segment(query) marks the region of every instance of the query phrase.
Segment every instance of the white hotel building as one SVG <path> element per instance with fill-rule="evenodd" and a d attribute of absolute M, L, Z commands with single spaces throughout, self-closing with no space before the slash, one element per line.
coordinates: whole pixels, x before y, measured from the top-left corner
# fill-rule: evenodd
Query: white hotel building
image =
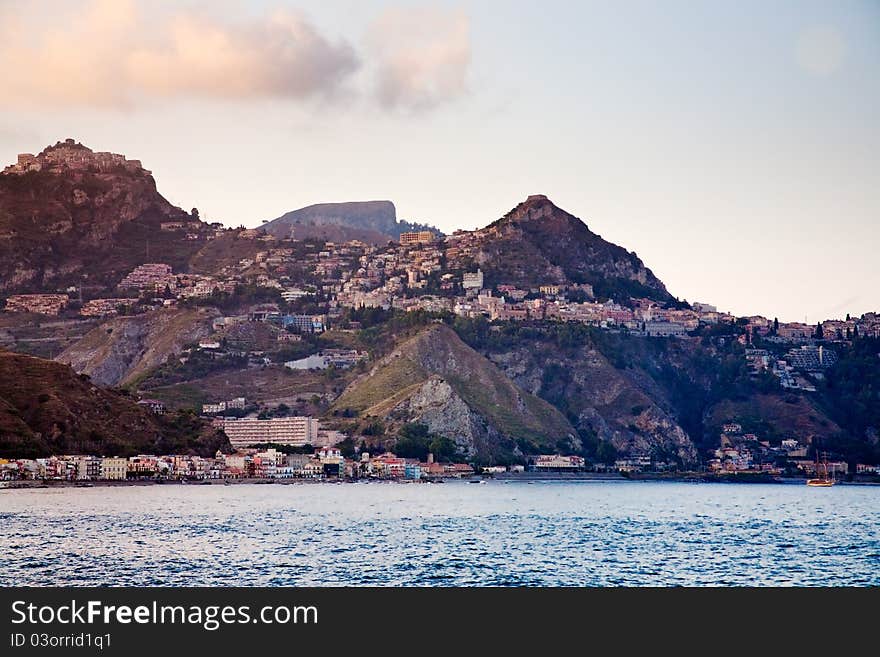
<path fill-rule="evenodd" d="M 240 419 L 224 418 L 216 422 L 216 426 L 222 429 L 228 437 L 232 446 L 236 448 L 249 446 L 254 444 L 271 443 L 280 445 L 301 446 L 308 444 L 315 445 L 318 440 L 318 421 L 313 418 L 299 416 L 295 417 L 274 418 L 262 420 L 254 418 L 246 418 Z"/>

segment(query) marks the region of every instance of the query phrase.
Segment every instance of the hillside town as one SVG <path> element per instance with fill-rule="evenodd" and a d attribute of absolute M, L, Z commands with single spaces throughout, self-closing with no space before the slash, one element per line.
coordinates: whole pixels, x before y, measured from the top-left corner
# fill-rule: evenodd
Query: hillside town
<path fill-rule="evenodd" d="M 129 295 L 83 300 L 76 311 L 82 317 L 111 316 L 137 306 L 139 310 L 173 306 L 195 299 L 205 300 L 235 293 L 237 286 L 250 285 L 276 292 L 280 301 L 316 300 L 327 309 L 317 321 L 283 313 L 277 305 L 267 304 L 247 319 L 251 321 L 274 321 L 295 331 L 321 331 L 347 308 L 377 308 L 407 311 L 446 312 L 463 317 L 485 317 L 491 321 L 549 320 L 574 322 L 651 337 L 688 337 L 702 326 L 737 324 L 745 328 L 743 342 L 756 335 L 781 343 L 806 346 L 822 340 L 830 341 L 851 339 L 853 335 L 880 336 L 880 315 L 870 312 L 859 318 L 827 319 L 812 325 L 796 322 L 783 323 L 760 316 L 736 317 L 706 303 L 691 303 L 689 308 L 673 307 L 647 299 L 633 299 L 630 305 L 597 299 L 590 285 L 547 283 L 525 289 L 503 283 L 487 286 L 483 270 L 461 268 L 481 231 L 458 233 L 440 239 L 428 232 L 402 234 L 400 242 L 378 247 L 355 240 L 342 243 L 302 243 L 306 251 L 298 253 L 286 246 L 273 246 L 279 240 L 258 230 L 241 230 L 235 237 L 265 244 L 265 248 L 212 276 L 174 272 L 169 264 L 157 262 L 136 266 L 117 283 L 117 290 Z M 57 293 L 9 295 L 4 311 L 57 316 L 67 310 L 78 291 L 74 288 Z M 243 320 L 239 317 L 223 320 L 230 323 Z"/>
<path fill-rule="evenodd" d="M 489 321 L 540 321 L 575 322 L 601 329 L 651 337 L 698 339 L 708 331 L 723 333 L 724 326 L 736 326 L 738 333 L 730 337 L 745 346 L 745 360 L 755 373 L 771 372 L 783 387 L 810 392 L 816 390 L 809 379 L 819 378 L 836 360 L 833 343 L 852 340 L 854 336 L 880 336 L 880 315 L 873 313 L 841 319 L 827 319 L 814 325 L 755 316 L 737 317 L 706 303 L 691 303 L 687 308 L 638 298 L 625 305 L 614 301 L 597 299 L 590 285 L 548 283 L 526 289 L 503 283 L 488 286 L 482 269 L 465 267 L 487 230 L 463 232 L 440 238 L 429 232 L 403 233 L 399 242 L 377 247 L 357 240 L 342 243 L 324 242 L 292 242 L 278 239 L 259 230 L 239 230 L 234 239 L 252 240 L 258 251 L 212 276 L 174 272 L 169 264 L 158 262 L 139 265 L 119 280 L 115 296 L 81 299 L 82 291 L 74 288 L 58 293 L 9 295 L 4 310 L 8 313 L 28 313 L 52 317 L 105 318 L 232 297 L 243 286 L 253 286 L 278 300 L 253 304 L 243 313 L 219 317 L 213 321 L 214 334 L 194 349 L 217 356 L 246 356 L 258 365 L 268 363 L 264 349 L 253 348 L 252 340 L 239 339 L 257 324 L 271 327 L 277 344 L 298 342 L 303 334 L 318 334 L 338 325 L 345 309 L 371 308 L 409 312 L 445 313 L 464 318 L 484 317 Z M 330 349 L 283 363 L 292 370 L 349 368 L 368 356 L 363 352 Z M 757 337 L 770 344 L 789 347 L 780 355 L 753 344 Z M 308 305 L 320 312 L 297 312 L 290 309 Z"/>

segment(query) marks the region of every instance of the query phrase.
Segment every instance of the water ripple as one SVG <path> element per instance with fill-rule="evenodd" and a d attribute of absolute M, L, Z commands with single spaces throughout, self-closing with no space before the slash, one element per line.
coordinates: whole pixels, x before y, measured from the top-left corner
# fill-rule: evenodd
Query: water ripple
<path fill-rule="evenodd" d="M 157 487 L 8 490 L 0 492 L 4 533 L 0 534 L 0 579 L 14 585 L 116 585 L 215 586 L 246 585 L 529 586 L 880 585 L 880 488 L 843 486 L 819 490 L 783 485 L 700 485 L 651 482 L 605 483 L 542 483 L 494 482 L 480 488 L 452 482 L 443 486 L 311 486 Z"/>

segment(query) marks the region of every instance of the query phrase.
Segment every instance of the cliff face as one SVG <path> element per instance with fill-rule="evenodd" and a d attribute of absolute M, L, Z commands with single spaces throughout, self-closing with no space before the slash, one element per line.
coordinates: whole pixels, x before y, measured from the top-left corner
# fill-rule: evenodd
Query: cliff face
<path fill-rule="evenodd" d="M 605 240 L 591 231 L 581 220 L 559 208 L 543 195 L 530 197 L 502 218 L 480 231 L 480 244 L 476 262 L 484 270 L 488 284 L 512 284 L 527 288 L 548 284 L 590 284 L 597 296 L 625 300 L 630 297 L 647 297 L 666 302 L 672 299 L 662 282 L 649 270 L 635 254 Z"/>
<path fill-rule="evenodd" d="M 694 465 L 698 457 L 694 442 L 676 419 L 676 410 L 661 387 L 640 369 L 617 369 L 594 345 L 584 344 L 562 351 L 549 341 L 532 340 L 524 344 L 489 355 L 490 359 L 508 376 L 522 388 L 553 403 L 564 410 L 582 436 L 591 436 L 601 442 L 610 443 L 620 455 L 651 455 L 661 460 L 675 459 L 686 465 Z"/>
<path fill-rule="evenodd" d="M 202 309 L 159 310 L 141 315 L 114 318 L 93 329 L 59 355 L 56 360 L 72 366 L 75 371 L 89 375 L 97 383 L 110 386 L 127 385 L 166 361 L 168 357 L 179 353 L 187 343 L 195 342 L 211 334 L 211 319 L 219 314 L 215 309 Z"/>
<path fill-rule="evenodd" d="M 695 466 L 707 450 L 718 448 L 724 424 L 735 422 L 776 445 L 784 438 L 797 438 L 803 445 L 818 441 L 825 445 L 846 447 L 842 427 L 828 414 L 833 407 L 815 396 L 799 394 L 780 388 L 776 380 L 752 376 L 740 348 L 727 344 L 720 346 L 709 341 L 647 338 L 569 324 L 536 326 L 508 326 L 500 331 L 484 331 L 463 325 L 459 327 L 464 340 L 490 360 L 519 387 L 556 406 L 575 427 L 591 460 L 605 460 L 610 456 L 646 456 L 688 467 Z"/>
<path fill-rule="evenodd" d="M 185 452 L 192 450 L 205 455 L 212 454 L 218 447 L 228 447 L 228 441 L 199 420 L 185 434 L 170 422 L 141 408 L 130 398 L 120 393 L 96 386 L 86 377 L 77 375 L 67 366 L 34 357 L 0 351 L 0 456 L 37 457 L 59 454 L 127 455 L 159 450 L 176 449 Z"/>
<path fill-rule="evenodd" d="M 395 205 L 390 200 L 317 204 L 286 213 L 261 227 L 276 237 L 315 238 L 336 240 L 349 239 L 358 239 L 371 243 L 382 244 L 390 240 L 397 240 L 402 232 L 414 230 L 424 230 L 439 231 L 429 226 L 397 220 Z"/>
<path fill-rule="evenodd" d="M 71 285 L 99 288 L 112 288 L 128 270 L 149 260 L 149 252 L 162 254 L 162 260 L 183 271 L 189 258 L 198 247 L 198 240 L 184 240 L 182 235 L 160 230 L 162 222 L 181 222 L 191 231 L 199 232 L 206 226 L 195 217 L 172 205 L 158 193 L 153 176 L 136 161 L 130 161 L 119 155 L 95 152 L 70 140 L 49 148 L 21 164 L 9 167 L 0 175 L 0 292 L 52 290 Z"/>
<path fill-rule="evenodd" d="M 580 444 L 572 427 L 560 413 L 549 404 L 517 387 L 491 363 L 464 344 L 451 329 L 440 325 L 430 327 L 402 344 L 375 365 L 372 370 L 353 382 L 336 401 L 333 408 L 338 411 L 353 411 L 363 418 L 376 417 L 394 425 L 415 421 L 426 424 L 433 433 L 452 439 L 465 454 L 486 460 L 500 455 L 553 449 L 562 441 L 570 448 L 579 448 Z"/>

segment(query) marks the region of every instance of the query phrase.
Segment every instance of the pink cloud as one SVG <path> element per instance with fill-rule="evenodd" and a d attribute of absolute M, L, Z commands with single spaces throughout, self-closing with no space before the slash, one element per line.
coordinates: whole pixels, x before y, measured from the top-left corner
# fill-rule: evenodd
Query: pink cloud
<path fill-rule="evenodd" d="M 67 106 L 126 107 L 140 100 L 159 97 L 230 98 L 274 97 L 299 99 L 334 94 L 360 66 L 354 50 L 346 43 L 329 41 L 298 11 L 277 12 L 264 18 L 234 23 L 222 22 L 201 14 L 181 13 L 148 19 L 133 0 L 93 0 L 60 6 L 71 12 L 69 19 L 45 28 L 33 13 L 34 5 L 18 13 L 7 8 L 0 30 L 0 68 L 6 77 L 0 103 L 11 106 L 58 105 Z"/>
<path fill-rule="evenodd" d="M 406 9 L 387 9 L 370 28 L 368 39 L 377 69 L 377 91 L 380 102 L 386 107 L 419 110 L 429 109 L 463 95 L 467 90 L 467 77 L 471 59 L 470 24 L 468 16 L 462 12 L 433 8 L 420 8 Z"/>

